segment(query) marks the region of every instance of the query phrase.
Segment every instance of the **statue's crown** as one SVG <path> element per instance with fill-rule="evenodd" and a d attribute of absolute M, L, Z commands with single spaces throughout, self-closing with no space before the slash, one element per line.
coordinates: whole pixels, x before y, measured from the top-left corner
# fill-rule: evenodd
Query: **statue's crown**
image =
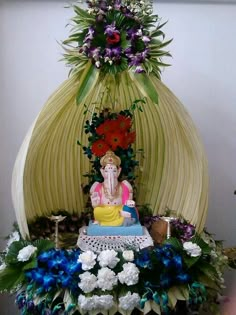
<path fill-rule="evenodd" d="M 120 158 L 116 155 L 115 154 L 113 151 L 109 150 L 110 151 L 107 151 L 105 155 L 101 158 L 100 163 L 102 167 L 104 167 L 108 164 L 112 164 L 118 167 L 120 166 L 121 162 Z"/>

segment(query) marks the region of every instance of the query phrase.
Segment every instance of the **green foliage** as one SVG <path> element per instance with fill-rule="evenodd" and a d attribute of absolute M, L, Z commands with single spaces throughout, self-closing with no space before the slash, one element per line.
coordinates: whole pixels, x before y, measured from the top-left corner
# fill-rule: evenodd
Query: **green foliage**
<path fill-rule="evenodd" d="M 85 98 L 95 85 L 98 79 L 98 71 L 92 64 L 88 63 L 80 79 L 80 81 L 78 90 L 76 98 L 77 104 L 81 104 Z"/>
<path fill-rule="evenodd" d="M 176 238 L 174 237 L 172 237 L 164 241 L 164 244 L 170 244 L 178 251 L 182 251 L 183 249 L 182 250 L 182 245 L 180 241 Z"/>
<path fill-rule="evenodd" d="M 152 82 L 152 81 L 149 75 L 145 73 L 136 73 L 130 72 L 130 76 L 134 78 L 134 83 L 136 84 L 140 91 L 142 91 L 144 95 L 150 97 L 150 99 L 154 102 L 152 103 L 158 104 L 158 94 L 156 90 L 156 88 Z"/>
<path fill-rule="evenodd" d="M 6 252 L 3 260 L 5 264 L 5 268 L 0 271 L 0 291 L 5 291 L 10 292 L 16 290 L 20 286 L 24 284 L 25 278 L 24 274 L 26 270 L 31 269 L 37 267 L 37 256 L 42 251 L 50 249 L 54 247 L 54 243 L 50 241 L 41 239 L 34 242 L 24 241 L 26 240 L 15 241 L 10 245 Z M 19 251 L 29 245 L 37 247 L 37 251 L 26 261 L 19 261 L 18 258 Z"/>
<path fill-rule="evenodd" d="M 11 292 L 17 289 L 19 285 L 21 285 L 24 279 L 24 273 L 22 273 L 20 269 L 19 269 L 14 266 L 8 266 L 8 267 L 1 271 L 0 272 L 0 292 Z"/>

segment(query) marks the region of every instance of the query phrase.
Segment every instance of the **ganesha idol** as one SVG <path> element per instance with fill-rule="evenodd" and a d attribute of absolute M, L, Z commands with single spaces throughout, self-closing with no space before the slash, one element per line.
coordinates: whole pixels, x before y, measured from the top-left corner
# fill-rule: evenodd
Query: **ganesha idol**
<path fill-rule="evenodd" d="M 100 160 L 101 167 L 100 171 L 104 179 L 103 183 L 95 182 L 90 189 L 91 201 L 94 211 L 94 221 L 90 223 L 87 231 L 89 235 L 143 235 L 143 231 L 138 219 L 138 213 L 133 200 L 133 192 L 132 187 L 128 181 L 124 180 L 120 182 L 118 180 L 121 170 L 120 166 L 121 162 L 120 158 L 111 151 L 108 151 Z"/>

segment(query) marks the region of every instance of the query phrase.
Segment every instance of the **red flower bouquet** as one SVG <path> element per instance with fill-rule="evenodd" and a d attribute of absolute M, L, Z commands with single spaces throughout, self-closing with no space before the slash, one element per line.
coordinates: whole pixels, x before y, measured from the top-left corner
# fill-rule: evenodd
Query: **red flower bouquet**
<path fill-rule="evenodd" d="M 105 154 L 107 150 L 112 149 L 110 150 L 115 151 L 119 148 L 123 149 L 127 149 L 135 140 L 135 132 L 130 130 L 132 126 L 132 121 L 131 117 L 123 114 L 113 114 L 111 118 L 108 114 L 108 118 L 104 119 L 103 123 L 98 124 L 95 130 L 94 138 L 97 141 L 92 142 L 91 151 L 95 156 L 99 157 Z"/>

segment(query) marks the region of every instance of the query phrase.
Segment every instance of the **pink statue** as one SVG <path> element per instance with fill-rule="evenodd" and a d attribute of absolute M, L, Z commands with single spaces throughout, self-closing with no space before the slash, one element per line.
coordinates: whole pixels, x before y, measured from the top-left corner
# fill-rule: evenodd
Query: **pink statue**
<path fill-rule="evenodd" d="M 135 202 L 132 200 L 133 196 L 133 192 L 132 187 L 129 182 L 125 180 L 121 182 L 117 181 L 121 171 L 120 165 L 121 161 L 119 157 L 115 155 L 113 151 L 108 151 L 101 159 L 101 168 L 100 170 L 104 180 L 102 183 L 96 182 L 93 184 L 90 190 L 92 206 L 94 207 L 94 214 L 95 222 L 103 226 L 113 226 L 130 225 L 138 221 L 138 217 L 137 212 L 135 206 Z"/>

